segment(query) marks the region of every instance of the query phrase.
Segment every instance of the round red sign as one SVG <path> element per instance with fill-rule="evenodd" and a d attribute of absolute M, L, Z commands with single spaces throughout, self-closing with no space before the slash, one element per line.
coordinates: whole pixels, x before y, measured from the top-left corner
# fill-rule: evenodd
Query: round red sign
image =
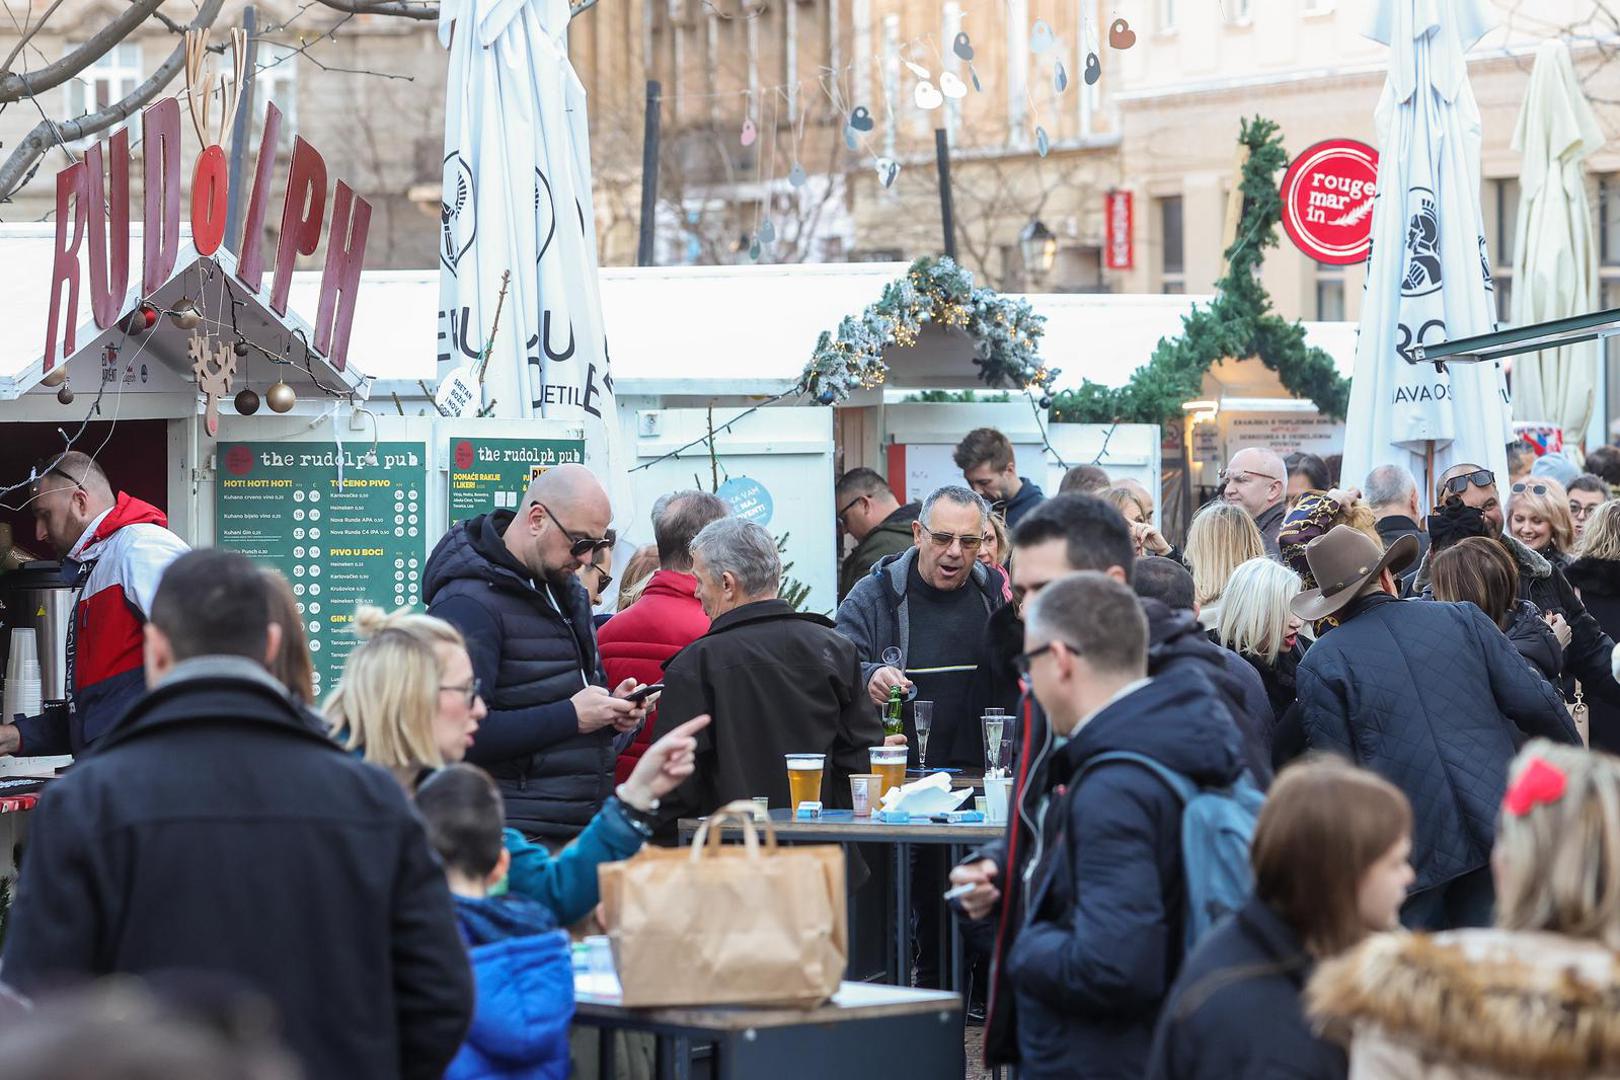
<path fill-rule="evenodd" d="M 470 470 L 474 462 L 474 448 L 471 442 L 467 440 L 457 442 L 454 452 L 454 459 L 456 467 L 460 472 Z"/>
<path fill-rule="evenodd" d="M 225 461 L 227 471 L 235 476 L 246 476 L 253 470 L 255 463 L 254 455 L 250 448 L 239 444 L 232 447 L 227 451 Z"/>
<path fill-rule="evenodd" d="M 1373 147 L 1351 139 L 1335 139 L 1317 143 L 1296 157 L 1285 174 L 1281 190 L 1283 224 L 1289 236 L 1300 249 L 1319 263 L 1345 265 L 1364 261 L 1370 252 L 1373 203 L 1376 191 L 1378 155 Z"/>

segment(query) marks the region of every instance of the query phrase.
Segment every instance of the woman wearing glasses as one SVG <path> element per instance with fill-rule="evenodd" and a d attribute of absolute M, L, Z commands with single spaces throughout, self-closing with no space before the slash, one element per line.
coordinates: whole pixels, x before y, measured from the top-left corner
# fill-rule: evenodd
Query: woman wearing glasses
<path fill-rule="evenodd" d="M 352 624 L 363 642 L 348 657 L 338 689 L 327 699 L 325 711 L 335 737 L 344 747 L 392 773 L 409 794 L 435 769 L 464 760 L 486 710 L 461 633 L 443 620 L 405 610 L 389 614 L 375 607 L 360 607 Z M 651 834 L 651 814 L 663 797 L 693 770 L 694 733 L 709 722 L 700 716 L 656 742 L 573 843 L 554 856 L 513 829 L 504 830 L 505 849 L 511 854 L 508 889 L 549 907 L 564 926 L 587 915 L 598 902 L 597 865 L 632 856 Z"/>
<path fill-rule="evenodd" d="M 1574 546 L 1575 530 L 1569 507 L 1569 495 L 1558 481 L 1550 477 L 1533 475 L 1511 486 L 1507 509 L 1509 533 L 1531 550 L 1541 555 L 1556 568 L 1564 569 Z"/>

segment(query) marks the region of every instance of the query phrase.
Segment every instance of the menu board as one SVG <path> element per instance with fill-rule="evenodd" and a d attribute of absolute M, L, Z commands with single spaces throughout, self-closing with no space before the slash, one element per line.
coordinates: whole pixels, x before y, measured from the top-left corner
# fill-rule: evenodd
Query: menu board
<path fill-rule="evenodd" d="M 356 605 L 369 603 L 390 609 L 418 602 L 428 540 L 423 524 L 428 476 L 425 445 L 419 442 L 384 442 L 341 447 L 328 443 L 219 443 L 220 467 L 215 499 L 216 545 L 235 550 L 281 572 L 290 582 L 305 620 L 318 698 L 334 688 L 347 657 L 357 643 L 349 627 Z"/>
<path fill-rule="evenodd" d="M 584 442 L 579 439 L 525 439 L 452 436 L 449 440 L 449 479 L 446 527 L 465 519 L 497 509 L 516 509 L 530 482 L 548 469 L 564 463 L 584 463 Z"/>

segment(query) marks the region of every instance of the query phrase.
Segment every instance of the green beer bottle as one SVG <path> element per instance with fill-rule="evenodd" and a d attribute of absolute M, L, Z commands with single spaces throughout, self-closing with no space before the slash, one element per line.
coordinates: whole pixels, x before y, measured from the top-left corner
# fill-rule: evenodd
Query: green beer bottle
<path fill-rule="evenodd" d="M 902 716 L 903 700 L 903 693 L 899 685 L 895 685 L 890 688 L 888 700 L 884 711 L 883 724 L 885 735 L 903 734 L 903 720 Z"/>

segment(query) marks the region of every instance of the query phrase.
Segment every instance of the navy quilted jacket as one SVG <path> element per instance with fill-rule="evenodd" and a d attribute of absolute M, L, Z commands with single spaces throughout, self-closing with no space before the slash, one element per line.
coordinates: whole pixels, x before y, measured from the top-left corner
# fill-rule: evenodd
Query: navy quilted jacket
<path fill-rule="evenodd" d="M 514 516 L 511 511 L 498 511 L 456 523 L 439 543 L 426 563 L 425 592 L 429 612 L 462 630 L 488 709 L 467 759 L 487 769 L 497 781 L 505 801 L 507 824 L 529 836 L 570 841 L 589 823 L 612 791 L 616 751 L 612 726 L 581 735 L 571 697 L 590 682 L 603 683 L 588 597 L 572 577 L 562 586 L 548 586 L 552 599 L 535 586 L 501 539 Z"/>
<path fill-rule="evenodd" d="M 1510 759 L 1528 735 L 1576 745 L 1580 739 L 1557 692 L 1532 669 L 1485 614 L 1472 604 L 1400 600 L 1379 594 L 1357 600 L 1345 610 L 1344 622 L 1309 649 L 1296 674 L 1301 718 L 1309 748 L 1338 753 L 1388 778 L 1406 794 L 1414 809 L 1413 863 L 1418 891 L 1436 886 L 1488 864 Z"/>

